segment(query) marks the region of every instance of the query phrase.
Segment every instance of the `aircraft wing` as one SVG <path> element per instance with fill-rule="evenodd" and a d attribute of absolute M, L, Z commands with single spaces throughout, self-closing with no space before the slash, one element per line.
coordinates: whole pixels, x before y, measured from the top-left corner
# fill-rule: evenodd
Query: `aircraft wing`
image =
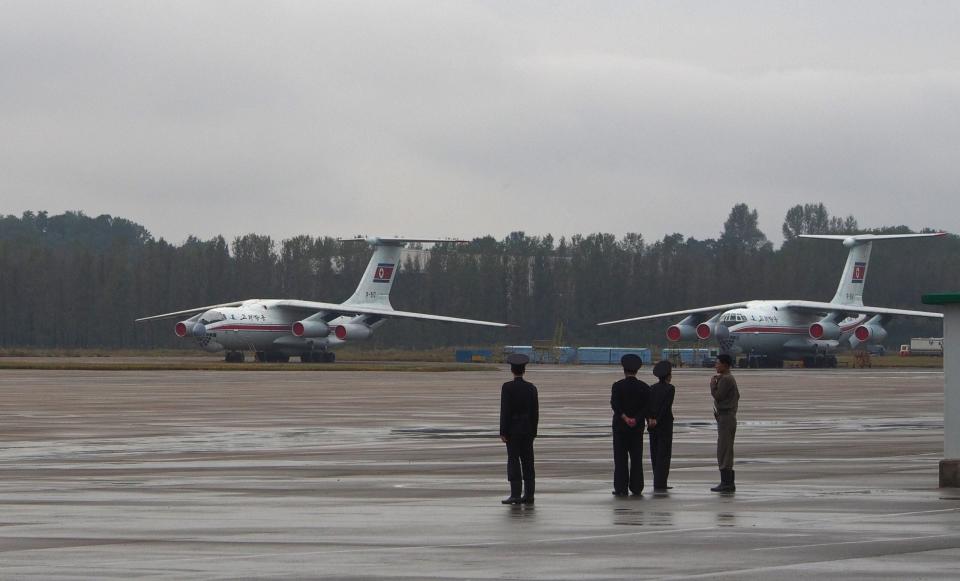
<path fill-rule="evenodd" d="M 746 308 L 747 302 L 740 302 L 738 303 L 733 303 L 671 312 L 655 314 L 625 319 L 618 320 L 599 323 L 596 325 L 601 326 L 637 321 L 654 319 L 680 315 L 687 315 L 699 313 L 714 312 L 718 312 L 736 308 Z"/>
<path fill-rule="evenodd" d="M 207 311 L 211 309 L 223 307 L 234 307 L 242 305 L 243 301 L 235 301 L 235 302 L 197 307 L 185 310 L 157 315 L 136 319 L 135 322 L 140 322 L 152 320 L 158 320 L 176 318 L 186 315 L 191 315 Z"/>
<path fill-rule="evenodd" d="M 887 308 L 850 305 L 822 302 L 795 300 L 785 302 L 784 306 L 790 309 L 822 313 L 831 312 L 843 312 L 851 314 L 886 315 L 937 318 L 944 318 L 942 313 Z"/>
<path fill-rule="evenodd" d="M 374 315 L 386 318 L 393 318 L 436 321 L 496 327 L 516 327 L 513 325 L 502 323 L 418 313 L 354 305 L 296 300 L 279 300 L 274 303 L 277 307 L 289 308 L 309 312 L 316 312 L 321 311 L 353 315 L 361 314 Z"/>

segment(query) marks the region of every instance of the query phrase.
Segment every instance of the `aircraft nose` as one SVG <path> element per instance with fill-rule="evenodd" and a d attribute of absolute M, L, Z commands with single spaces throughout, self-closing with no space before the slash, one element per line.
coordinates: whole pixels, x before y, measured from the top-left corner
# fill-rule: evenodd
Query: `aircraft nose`
<path fill-rule="evenodd" d="M 206 326 L 201 323 L 196 323 L 193 327 L 192 332 L 194 337 L 204 337 L 206 334 Z"/>

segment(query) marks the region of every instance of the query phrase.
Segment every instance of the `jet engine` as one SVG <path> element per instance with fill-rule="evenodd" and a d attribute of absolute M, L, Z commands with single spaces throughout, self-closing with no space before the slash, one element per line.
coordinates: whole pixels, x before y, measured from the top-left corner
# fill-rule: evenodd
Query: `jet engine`
<path fill-rule="evenodd" d="M 859 326 L 855 329 L 852 337 L 850 337 L 850 344 L 855 349 L 862 344 L 873 343 L 881 343 L 887 336 L 887 332 L 882 325 L 881 317 L 879 315 L 872 318 L 864 324 Z"/>
<path fill-rule="evenodd" d="M 839 326 L 833 321 L 824 320 L 811 324 L 808 331 L 811 338 L 817 340 L 834 340 L 839 338 L 842 332 Z"/>
<path fill-rule="evenodd" d="M 319 320 L 304 320 L 295 322 L 291 326 L 291 331 L 293 335 L 297 337 L 314 338 L 320 338 L 327 337 L 330 333 L 330 327 L 325 321 Z"/>
<path fill-rule="evenodd" d="M 372 336 L 373 330 L 368 326 L 364 324 L 348 323 L 336 326 L 334 331 L 337 338 L 341 340 L 362 340 L 367 339 Z"/>
<path fill-rule="evenodd" d="M 186 321 L 181 321 L 176 324 L 174 329 L 177 336 L 183 338 L 187 336 L 189 331 L 189 328 Z"/>
<path fill-rule="evenodd" d="M 669 341 L 675 342 L 683 340 L 688 340 L 686 341 L 694 340 L 697 336 L 696 328 L 691 325 L 682 325 L 678 324 L 670 326 L 667 330 L 666 335 Z"/>
<path fill-rule="evenodd" d="M 696 326 L 696 337 L 702 341 L 706 341 L 712 337 L 716 337 L 718 339 L 724 339 L 728 334 L 728 328 L 723 325 L 718 325 L 718 321 L 722 313 L 716 315 L 708 320 Z"/>
<path fill-rule="evenodd" d="M 852 346 L 855 348 L 864 343 L 881 343 L 887 336 L 887 331 L 881 326 L 873 324 L 865 324 L 856 328 L 853 336 L 850 340 Z"/>
<path fill-rule="evenodd" d="M 696 340 L 698 335 L 697 330 L 697 319 L 693 316 L 689 316 L 678 323 L 669 327 L 666 332 L 667 339 L 672 342 L 683 341 L 691 341 Z"/>

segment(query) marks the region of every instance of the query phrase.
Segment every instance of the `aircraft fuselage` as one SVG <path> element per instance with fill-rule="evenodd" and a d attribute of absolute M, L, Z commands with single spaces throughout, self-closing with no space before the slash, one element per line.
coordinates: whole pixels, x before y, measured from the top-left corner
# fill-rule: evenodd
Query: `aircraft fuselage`
<path fill-rule="evenodd" d="M 718 325 L 727 329 L 717 331 L 717 339 L 723 351 L 735 354 L 762 354 L 773 360 L 796 360 L 819 354 L 831 354 L 836 351 L 840 343 L 848 339 L 855 329 L 868 318 L 864 315 L 846 318 L 838 322 L 841 334 L 834 339 L 818 340 L 810 337 L 810 326 L 822 319 L 820 315 L 800 312 L 787 308 L 787 301 L 750 301 L 746 307 L 728 310 L 721 314 Z"/>

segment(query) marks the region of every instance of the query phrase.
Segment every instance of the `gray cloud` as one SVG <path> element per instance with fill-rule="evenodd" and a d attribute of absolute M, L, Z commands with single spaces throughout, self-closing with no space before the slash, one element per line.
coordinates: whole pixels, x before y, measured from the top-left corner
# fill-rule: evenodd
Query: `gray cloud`
<path fill-rule="evenodd" d="M 953 3 L 595 2 L 496 3 L 492 2 L 114 2 L 5 2 L 0 33 L 0 212 L 78 209 L 129 217 L 170 240 L 257 231 L 282 238 L 301 233 L 347 235 L 361 232 L 467 236 L 523 230 L 532 233 L 642 232 L 649 240 L 674 231 L 701 238 L 716 236 L 732 204 L 743 201 L 759 210 L 764 231 L 777 240 L 784 213 L 793 204 L 823 201 L 834 214 L 854 214 L 862 225 L 934 226 L 960 232 L 960 111 L 959 9 Z"/>

